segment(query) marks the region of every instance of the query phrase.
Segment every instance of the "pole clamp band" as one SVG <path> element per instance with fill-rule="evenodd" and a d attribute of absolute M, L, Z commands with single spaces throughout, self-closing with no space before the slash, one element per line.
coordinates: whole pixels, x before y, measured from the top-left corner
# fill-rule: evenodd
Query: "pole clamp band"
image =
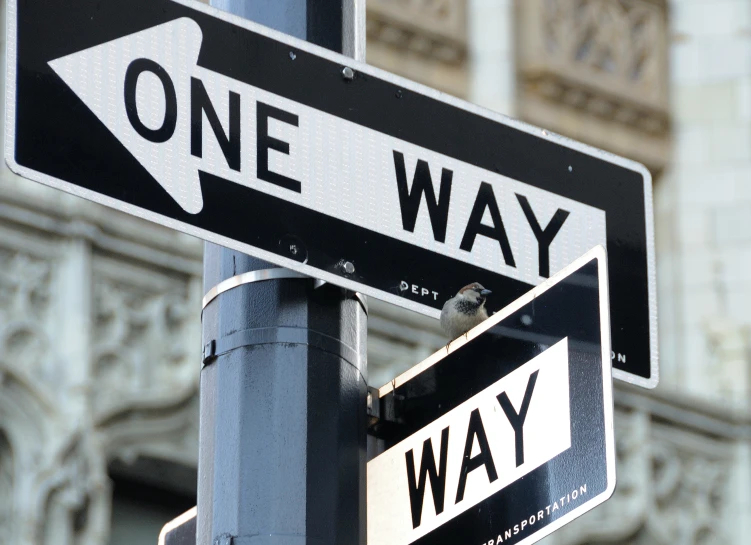
<path fill-rule="evenodd" d="M 310 277 L 301 273 L 284 268 L 271 268 L 247 272 L 224 280 L 209 290 L 203 298 L 202 305 L 203 309 L 220 294 L 240 286 L 251 283 L 270 280 L 295 278 L 310 279 Z"/>
<path fill-rule="evenodd" d="M 233 350 L 244 347 L 268 344 L 282 344 L 286 345 L 295 344 L 310 346 L 332 354 L 346 361 L 359 371 L 363 363 L 358 352 L 353 348 L 335 338 L 307 328 L 284 326 L 256 328 L 242 330 L 209 342 L 203 347 L 203 364 L 209 364 L 216 358 Z"/>
<path fill-rule="evenodd" d="M 326 282 L 286 268 L 271 268 L 247 272 L 224 280 L 209 290 L 202 299 L 202 310 L 219 295 L 234 288 L 247 284 L 263 281 L 281 279 L 310 279 L 314 280 L 314 288 L 317 289 L 324 285 Z M 358 292 L 352 292 L 362 307 L 367 316 L 369 311 L 366 297 Z"/>

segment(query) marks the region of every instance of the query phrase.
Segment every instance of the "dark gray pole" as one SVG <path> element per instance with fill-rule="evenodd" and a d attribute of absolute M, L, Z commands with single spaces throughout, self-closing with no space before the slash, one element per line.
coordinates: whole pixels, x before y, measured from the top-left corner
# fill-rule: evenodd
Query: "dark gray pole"
<path fill-rule="evenodd" d="M 207 242 L 204 253 L 204 287 L 206 293 L 227 279 L 240 285 L 215 297 L 203 310 L 202 323 L 205 362 L 200 379 L 200 436 L 198 481 L 197 545 L 366 545 L 365 487 L 366 447 L 366 314 L 363 302 L 331 284 L 316 288 L 313 278 L 284 278 L 293 272 Z M 212 5 L 286 33 L 361 58 L 364 51 L 364 0 L 212 0 Z"/>

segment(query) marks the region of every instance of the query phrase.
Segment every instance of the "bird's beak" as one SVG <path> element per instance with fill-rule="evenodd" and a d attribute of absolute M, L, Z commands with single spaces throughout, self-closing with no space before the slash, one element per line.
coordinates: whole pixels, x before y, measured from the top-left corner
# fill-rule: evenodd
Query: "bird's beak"
<path fill-rule="evenodd" d="M 483 289 L 480 293 L 482 296 L 486 296 L 492 293 L 492 291 L 487 289 Z"/>

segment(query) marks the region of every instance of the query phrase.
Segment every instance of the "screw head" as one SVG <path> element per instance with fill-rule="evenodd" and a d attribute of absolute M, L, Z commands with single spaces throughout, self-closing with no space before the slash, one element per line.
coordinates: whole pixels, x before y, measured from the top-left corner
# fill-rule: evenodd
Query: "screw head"
<path fill-rule="evenodd" d="M 305 242 L 298 237 L 292 234 L 287 234 L 280 238 L 278 245 L 280 254 L 286 257 L 302 263 L 306 263 L 308 258 L 308 251 L 306 247 Z"/>
<path fill-rule="evenodd" d="M 351 82 L 354 78 L 354 71 L 349 67 L 344 67 L 342 71 L 342 77 L 346 80 Z"/>
<path fill-rule="evenodd" d="M 348 261 L 345 261 L 341 266 L 342 271 L 346 274 L 352 274 L 356 271 L 355 270 L 354 264 Z"/>
<path fill-rule="evenodd" d="M 295 60 L 296 58 L 296 54 L 292 51 L 289 52 L 289 57 L 291 60 Z"/>

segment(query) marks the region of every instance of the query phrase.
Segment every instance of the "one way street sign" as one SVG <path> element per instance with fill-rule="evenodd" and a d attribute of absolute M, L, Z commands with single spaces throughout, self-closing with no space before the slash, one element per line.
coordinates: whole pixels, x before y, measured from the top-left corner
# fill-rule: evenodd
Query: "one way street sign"
<path fill-rule="evenodd" d="M 6 160 L 18 174 L 333 283 L 436 317 L 445 301 L 467 282 L 478 281 L 494 292 L 491 311 L 509 303 L 595 245 L 606 245 L 610 256 L 615 376 L 649 387 L 657 383 L 656 314 L 650 178 L 643 166 L 553 135 L 190 0 L 131 0 L 124 2 L 37 0 L 9 0 Z"/>
<path fill-rule="evenodd" d="M 597 247 L 566 269 L 468 333 L 379 390 L 382 405 L 390 404 L 391 433 L 386 439 L 388 449 L 367 464 L 368 545 L 441 545 L 445 544 L 510 545 L 533 543 L 609 498 L 615 488 L 615 461 L 606 261 L 602 247 Z"/>

